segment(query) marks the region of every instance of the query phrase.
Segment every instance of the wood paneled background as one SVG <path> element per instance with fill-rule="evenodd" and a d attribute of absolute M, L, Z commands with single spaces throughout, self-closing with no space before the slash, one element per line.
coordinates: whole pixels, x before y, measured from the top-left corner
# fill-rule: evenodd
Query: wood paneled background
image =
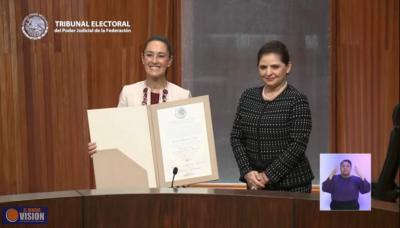
<path fill-rule="evenodd" d="M 332 152 L 359 153 L 371 153 L 372 167 L 372 179 L 376 181 L 383 166 L 389 141 L 390 133 L 393 127 L 392 114 L 394 106 L 400 102 L 399 58 L 399 0 L 331 0 L 331 60 L 331 104 L 332 110 L 330 147 Z"/>
<path fill-rule="evenodd" d="M 140 60 L 141 45 L 151 34 L 161 34 L 170 38 L 174 47 L 175 59 L 173 67 L 169 70 L 168 79 L 177 84 L 181 83 L 180 60 L 180 27 L 182 19 L 180 15 L 180 0 L 61 0 L 57 1 L 41 0 L 0 0 L 0 194 L 90 188 L 89 159 L 87 153 L 88 131 L 86 113 L 87 108 L 112 107 L 116 105 L 119 93 L 123 85 L 142 80 L 144 75 Z M 392 127 L 391 116 L 394 105 L 399 102 L 399 0 L 331 0 L 331 102 L 331 131 L 330 146 L 332 152 L 372 153 L 373 180 L 377 179 L 385 158 L 389 135 Z M 130 34 L 53 34 L 54 20 L 129 20 L 133 28 Z M 45 15 L 49 23 L 49 33 L 42 40 L 34 41 L 25 38 L 21 31 L 21 22 L 26 15 L 35 12 Z"/>
<path fill-rule="evenodd" d="M 86 112 L 87 108 L 113 107 L 117 105 L 119 93 L 123 85 L 144 79 L 144 73 L 140 58 L 140 53 L 144 41 L 153 34 L 165 35 L 170 38 L 176 56 L 180 56 L 180 0 L 121 0 L 117 1 L 107 0 L 62 0 L 58 1 L 40 0 L 0 0 L 0 174 L 0 194 L 62 190 L 69 189 L 81 189 L 90 187 L 89 157 L 87 153 L 87 143 L 89 139 Z M 54 33 L 55 20 L 128 20 L 133 28 L 131 33 L 119 34 L 100 34 Z M 49 24 L 49 33 L 39 41 L 28 40 L 21 32 L 22 19 L 30 13 L 39 13 L 46 17 Z M 180 84 L 179 58 L 175 58 L 174 64 L 167 74 L 170 81 Z"/>

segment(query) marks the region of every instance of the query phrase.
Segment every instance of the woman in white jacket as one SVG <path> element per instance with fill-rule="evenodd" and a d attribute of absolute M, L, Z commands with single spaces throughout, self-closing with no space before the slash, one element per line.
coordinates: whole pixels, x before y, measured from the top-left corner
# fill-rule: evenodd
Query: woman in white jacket
<path fill-rule="evenodd" d="M 191 95 L 190 91 L 182 88 L 172 83 L 167 81 L 166 76 L 167 70 L 171 65 L 173 60 L 172 49 L 171 45 L 167 38 L 160 36 L 151 36 L 144 44 L 144 49 L 141 54 L 141 58 L 146 74 L 146 80 L 124 86 L 120 94 L 118 107 L 122 107 L 157 104 L 164 102 L 186 99 L 192 96 Z M 89 154 L 92 154 L 96 152 L 96 144 L 91 141 L 88 145 Z"/>

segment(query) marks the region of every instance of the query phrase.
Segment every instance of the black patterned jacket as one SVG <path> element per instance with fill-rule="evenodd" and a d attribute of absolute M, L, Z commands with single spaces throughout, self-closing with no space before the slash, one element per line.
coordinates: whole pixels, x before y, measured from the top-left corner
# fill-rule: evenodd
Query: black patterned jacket
<path fill-rule="evenodd" d="M 270 180 L 267 189 L 285 190 L 304 185 L 310 184 L 314 177 L 308 160 L 305 153 L 312 127 L 311 114 L 307 98 L 292 86 L 288 85 L 282 93 L 272 101 L 265 101 L 262 97 L 262 93 L 263 87 L 251 88 L 244 91 L 240 99 L 231 134 L 231 144 L 241 175 L 240 180 L 244 181 L 244 175 L 251 170 L 264 171 Z"/>

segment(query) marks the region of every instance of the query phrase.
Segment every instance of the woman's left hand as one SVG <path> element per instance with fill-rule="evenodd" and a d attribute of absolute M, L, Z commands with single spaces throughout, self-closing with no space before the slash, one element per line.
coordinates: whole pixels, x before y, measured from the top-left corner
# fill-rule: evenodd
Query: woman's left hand
<path fill-rule="evenodd" d="M 261 182 L 265 185 L 267 185 L 269 181 L 269 178 L 267 177 L 265 172 L 259 172 L 258 174 L 260 178 L 260 182 Z"/>
<path fill-rule="evenodd" d="M 90 156 L 96 153 L 97 151 L 97 146 L 95 142 L 89 142 L 88 145 L 88 152 Z"/>
<path fill-rule="evenodd" d="M 245 178 L 248 185 L 251 190 L 256 190 L 261 189 L 265 187 L 265 185 L 263 182 L 261 175 L 256 171 L 250 171 L 243 177 Z"/>

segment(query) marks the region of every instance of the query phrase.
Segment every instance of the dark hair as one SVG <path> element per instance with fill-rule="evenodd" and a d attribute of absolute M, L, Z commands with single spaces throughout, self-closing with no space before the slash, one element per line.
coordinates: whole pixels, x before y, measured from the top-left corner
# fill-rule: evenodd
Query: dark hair
<path fill-rule="evenodd" d="M 340 165 L 341 165 L 345 162 L 349 163 L 351 167 L 352 165 L 352 164 L 350 160 L 346 159 L 344 161 L 343 159 L 340 163 Z"/>
<path fill-rule="evenodd" d="M 145 41 L 143 48 L 143 53 L 149 43 L 152 41 L 159 41 L 165 44 L 167 48 L 169 56 L 170 58 L 172 55 L 172 46 L 170 42 L 166 37 L 158 35 L 154 35 Z"/>
<path fill-rule="evenodd" d="M 288 50 L 285 44 L 280 41 L 276 40 L 265 43 L 259 50 L 257 56 L 258 58 L 257 65 L 259 64 L 260 60 L 264 55 L 272 53 L 277 54 L 281 57 L 281 61 L 287 65 L 289 64 L 290 59 Z"/>

